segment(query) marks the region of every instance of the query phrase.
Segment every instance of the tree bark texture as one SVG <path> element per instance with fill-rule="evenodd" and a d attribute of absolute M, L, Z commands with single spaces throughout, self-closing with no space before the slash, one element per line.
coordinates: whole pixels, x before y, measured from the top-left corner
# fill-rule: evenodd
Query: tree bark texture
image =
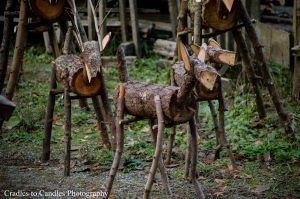
<path fill-rule="evenodd" d="M 241 30 L 233 30 L 232 32 L 237 45 L 237 47 L 244 65 L 245 67 L 245 71 L 248 79 L 251 83 L 254 91 L 256 95 L 256 108 L 259 115 L 259 118 L 262 119 L 266 117 L 266 111 L 264 105 L 263 100 L 257 80 L 253 64 L 251 60 L 250 53 L 246 42 L 242 35 Z"/>
<path fill-rule="evenodd" d="M 155 107 L 154 96 L 159 95 L 161 99 L 162 104 L 162 108 L 164 115 L 166 124 L 179 123 L 183 123 L 189 121 L 193 117 L 196 104 L 195 100 L 191 94 L 189 98 L 187 98 L 185 104 L 181 106 L 178 106 L 177 101 L 177 96 L 179 89 L 178 87 L 170 86 L 165 86 L 135 81 L 129 81 L 123 84 L 126 90 L 125 97 L 125 109 L 126 113 L 136 116 L 145 118 L 154 119 L 157 117 Z M 114 95 L 114 100 L 116 101 L 118 94 L 118 87 Z"/>
<path fill-rule="evenodd" d="M 16 43 L 14 51 L 13 59 L 12 64 L 10 70 L 10 74 L 6 90 L 6 96 L 10 101 L 13 97 L 14 91 L 17 84 L 20 70 L 23 59 L 24 51 L 26 43 L 27 34 L 27 30 L 28 10 L 28 5 L 26 1 L 25 0 L 21 0 L 20 3 L 19 21 L 18 25 L 18 29 L 16 37 Z"/>
<path fill-rule="evenodd" d="M 70 89 L 75 93 L 82 96 L 93 96 L 99 94 L 101 86 L 99 79 L 100 77 L 99 72 L 98 75 L 94 78 L 92 78 L 90 83 L 86 80 L 84 68 L 84 64 L 81 58 L 75 55 L 62 55 L 55 60 L 56 70 L 56 77 L 57 81 L 62 82 L 64 82 L 64 79 L 67 78 L 69 83 Z"/>
<path fill-rule="evenodd" d="M 272 100 L 280 119 L 282 124 L 285 129 L 287 133 L 291 134 L 295 133 L 291 125 L 290 119 L 288 115 L 284 110 L 282 105 L 278 91 L 273 81 L 272 76 L 269 70 L 262 50 L 263 46 L 259 42 L 257 34 L 254 28 L 248 15 L 247 11 L 244 6 L 240 3 L 240 7 L 242 14 L 242 19 L 245 24 L 245 28 L 251 42 L 254 49 L 256 60 L 257 58 L 258 65 L 263 77 L 264 82 L 266 85 L 269 91 Z"/>
<path fill-rule="evenodd" d="M 7 16 L 4 17 L 3 32 L 2 41 L 0 49 L 0 93 L 2 92 L 7 71 L 8 61 L 9 52 L 10 42 L 10 38 L 13 31 L 13 17 Z M 7 0 L 6 4 L 5 11 L 12 11 L 13 5 L 13 0 Z"/>

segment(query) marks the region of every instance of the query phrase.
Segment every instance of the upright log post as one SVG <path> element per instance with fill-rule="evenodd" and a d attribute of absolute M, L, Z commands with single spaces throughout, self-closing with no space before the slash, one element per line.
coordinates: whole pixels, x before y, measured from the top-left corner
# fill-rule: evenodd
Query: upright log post
<path fill-rule="evenodd" d="M 20 6 L 19 19 L 18 28 L 16 38 L 16 43 L 14 51 L 13 59 L 12 64 L 10 70 L 9 80 L 8 81 L 6 91 L 6 96 L 10 101 L 13 97 L 14 91 L 18 81 L 21 66 L 23 61 L 24 51 L 26 45 L 27 31 L 28 11 L 28 2 L 24 0 L 20 0 Z"/>
<path fill-rule="evenodd" d="M 171 27 L 173 38 L 173 40 L 176 40 L 177 35 L 176 32 L 177 24 L 178 8 L 177 1 L 175 0 L 168 0 L 168 2 L 169 14 L 171 23 Z"/>
<path fill-rule="evenodd" d="M 49 25 L 49 30 L 48 30 L 50 42 L 53 54 L 55 58 L 59 57 L 60 53 L 61 54 L 58 43 L 54 29 L 52 25 L 53 24 Z"/>
<path fill-rule="evenodd" d="M 128 41 L 128 26 L 127 26 L 128 24 L 126 18 L 126 1 L 122 0 L 119 0 L 119 10 L 120 14 L 121 30 L 122 38 L 122 42 L 124 42 Z"/>
<path fill-rule="evenodd" d="M 4 16 L 3 32 L 2 41 L 0 49 L 0 93 L 2 92 L 6 75 L 7 71 L 8 60 L 10 43 L 11 43 L 10 40 L 11 34 L 13 30 L 13 17 L 8 16 Z M 7 0 L 6 4 L 5 11 L 12 11 L 13 5 L 13 0 Z"/>
<path fill-rule="evenodd" d="M 272 76 L 268 68 L 262 49 L 263 47 L 259 41 L 256 31 L 252 24 L 249 16 L 244 6 L 240 2 L 240 6 L 242 13 L 242 19 L 245 25 L 245 28 L 253 47 L 258 64 L 260 70 L 262 74 L 264 82 L 268 89 L 272 100 L 278 114 L 281 122 L 285 130 L 288 134 L 293 134 L 294 132 L 293 128 L 291 127 L 291 123 L 289 115 L 284 111 L 282 104 L 280 100 L 279 94 L 273 81 Z"/>
<path fill-rule="evenodd" d="M 137 13 L 137 7 L 136 0 L 129 0 L 130 14 L 131 21 L 132 33 L 133 40 L 135 47 L 135 51 L 137 58 L 140 58 L 141 56 L 141 48 L 139 38 L 139 27 Z"/>
<path fill-rule="evenodd" d="M 106 35 L 107 29 L 106 24 L 107 24 L 105 19 L 104 21 L 105 16 L 106 2 L 105 0 L 101 0 L 100 2 L 99 0 L 99 23 L 98 23 L 99 25 L 101 41 L 102 41 L 104 36 Z"/>
<path fill-rule="evenodd" d="M 240 55 L 244 65 L 246 74 L 248 79 L 251 83 L 254 92 L 256 96 L 256 109 L 259 115 L 259 118 L 262 119 L 266 117 L 266 111 L 264 105 L 263 100 L 257 80 L 257 76 L 256 76 L 254 67 L 252 62 L 251 59 L 247 44 L 244 38 L 243 38 L 241 30 L 237 29 L 232 31 L 236 43 L 237 45 L 238 51 Z"/>

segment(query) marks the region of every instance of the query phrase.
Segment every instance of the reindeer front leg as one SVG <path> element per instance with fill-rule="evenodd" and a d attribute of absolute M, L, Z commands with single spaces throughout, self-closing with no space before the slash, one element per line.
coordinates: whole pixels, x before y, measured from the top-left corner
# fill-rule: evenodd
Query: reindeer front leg
<path fill-rule="evenodd" d="M 120 162 L 123 151 L 124 143 L 124 126 L 121 121 L 122 121 L 124 117 L 124 113 L 125 99 L 124 100 L 125 93 L 125 89 L 123 84 L 120 84 L 119 89 L 119 93 L 117 103 L 117 108 L 116 125 L 117 143 L 116 150 L 114 158 L 113 163 L 110 170 L 109 177 L 107 183 L 107 198 L 109 197 L 112 187 L 114 179 L 116 175 Z"/>
<path fill-rule="evenodd" d="M 191 147 L 190 145 L 191 152 L 190 150 L 191 162 L 191 166 L 190 175 L 192 178 L 192 182 L 194 185 L 196 193 L 197 198 L 203 199 L 205 198 L 204 193 L 203 193 L 201 184 L 197 181 L 196 167 L 197 165 L 197 140 L 196 129 L 195 120 L 193 117 L 189 122 L 189 128 L 190 128 L 189 132 L 191 139 L 190 137 L 191 142 L 190 140 Z"/>
<path fill-rule="evenodd" d="M 152 164 L 150 170 L 148 179 L 146 184 L 143 198 L 145 199 L 149 198 L 151 189 L 153 182 L 154 177 L 161 157 L 162 149 L 163 136 L 164 128 L 164 120 L 163 113 L 161 105 L 161 101 L 159 96 L 155 96 L 154 101 L 155 101 L 156 111 L 158 123 L 158 132 L 156 140 L 155 152 L 153 158 Z"/>
<path fill-rule="evenodd" d="M 168 194 L 172 196 L 172 192 L 169 184 L 168 177 L 166 172 L 166 168 L 165 168 L 162 155 L 161 155 L 159 159 L 158 166 L 158 167 L 160 171 L 162 182 L 164 189 L 166 192 Z M 155 128 L 153 119 L 149 121 L 150 126 L 150 130 L 152 135 L 153 140 L 153 144 L 154 148 L 156 148 L 157 138 L 157 127 Z"/>

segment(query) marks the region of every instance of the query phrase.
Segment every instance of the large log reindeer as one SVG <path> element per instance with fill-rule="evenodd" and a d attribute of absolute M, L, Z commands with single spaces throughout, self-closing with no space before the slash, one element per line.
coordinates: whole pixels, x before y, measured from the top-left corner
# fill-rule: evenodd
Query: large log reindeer
<path fill-rule="evenodd" d="M 217 116 L 216 112 L 212 112 L 213 118 L 213 122 L 216 133 L 216 137 L 217 145 L 215 152 L 215 159 L 219 158 L 219 154 L 222 147 L 226 148 L 228 152 L 228 156 L 230 159 L 232 168 L 236 169 L 235 161 L 232 153 L 231 148 L 227 141 L 224 126 L 224 113 L 225 109 L 222 91 L 221 77 L 218 76 L 215 84 L 213 85 L 212 84 L 204 85 L 203 82 L 197 81 L 195 87 L 194 92 L 198 101 L 209 101 L 209 106 L 213 106 L 211 100 L 218 100 L 219 104 L 219 121 L 217 121 Z M 198 60 L 204 60 L 211 63 L 217 70 L 219 64 L 225 64 L 231 66 L 235 65 L 236 56 L 236 52 L 221 49 L 220 45 L 213 39 L 208 39 L 208 45 L 204 43 L 200 46 L 194 45 L 196 44 L 191 44 L 190 47 L 194 54 L 194 56 L 198 56 Z M 184 82 L 186 74 L 185 73 L 183 62 L 176 62 L 172 67 L 172 74 L 173 84 L 177 86 L 181 86 Z M 169 138 L 168 150 L 167 152 L 166 163 L 170 164 L 173 143 L 175 138 L 176 133 L 175 126 L 173 126 L 170 133 Z M 190 163 L 189 156 L 187 153 L 186 160 L 186 164 Z M 188 177 L 188 170 L 185 171 L 185 177 Z M 186 169 L 190 167 L 186 165 Z M 213 86 L 214 87 L 209 87 L 209 85 Z M 211 110 L 215 110 L 212 107 Z"/>
<path fill-rule="evenodd" d="M 180 40 L 179 45 L 180 53 L 184 63 L 184 67 L 186 74 L 184 78 L 185 81 L 179 87 L 171 86 L 166 86 L 138 81 L 129 80 L 125 61 L 122 55 L 124 50 L 118 49 L 118 55 L 120 62 L 117 67 L 119 71 L 119 76 L 121 83 L 117 88 L 114 95 L 114 99 L 117 103 L 116 123 L 117 143 L 116 151 L 111 169 L 108 177 L 107 188 L 108 197 L 111 191 L 114 179 L 120 162 L 121 156 L 123 152 L 124 138 L 123 132 L 124 124 L 143 119 L 149 119 L 153 131 L 158 130 L 158 134 L 154 133 L 155 153 L 144 193 L 144 198 L 149 198 L 154 176 L 158 166 L 162 175 L 163 185 L 167 192 L 171 195 L 171 191 L 169 187 L 161 154 L 162 150 L 162 135 L 164 126 L 170 127 L 171 126 L 188 122 L 190 126 L 191 146 L 191 173 L 192 181 L 196 190 L 197 198 L 205 198 L 201 186 L 198 182 L 196 176 L 197 151 L 196 132 L 194 117 L 197 104 L 196 98 L 193 91 L 198 80 L 208 89 L 213 88 L 216 80 L 219 75 L 215 69 L 204 62 L 205 60 L 200 60 L 196 57 L 190 57 L 184 44 Z M 134 116 L 134 118 L 124 121 L 124 113 Z M 156 120 L 157 125 L 154 125 Z"/>

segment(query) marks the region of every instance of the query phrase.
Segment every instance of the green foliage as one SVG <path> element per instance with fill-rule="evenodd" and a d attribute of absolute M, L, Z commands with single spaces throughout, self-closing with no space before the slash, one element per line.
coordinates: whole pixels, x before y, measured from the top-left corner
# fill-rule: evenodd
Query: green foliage
<path fill-rule="evenodd" d="M 40 63 L 50 63 L 54 60 L 52 56 L 47 54 L 43 53 L 44 49 L 40 47 L 31 47 L 25 51 L 25 62 Z"/>

